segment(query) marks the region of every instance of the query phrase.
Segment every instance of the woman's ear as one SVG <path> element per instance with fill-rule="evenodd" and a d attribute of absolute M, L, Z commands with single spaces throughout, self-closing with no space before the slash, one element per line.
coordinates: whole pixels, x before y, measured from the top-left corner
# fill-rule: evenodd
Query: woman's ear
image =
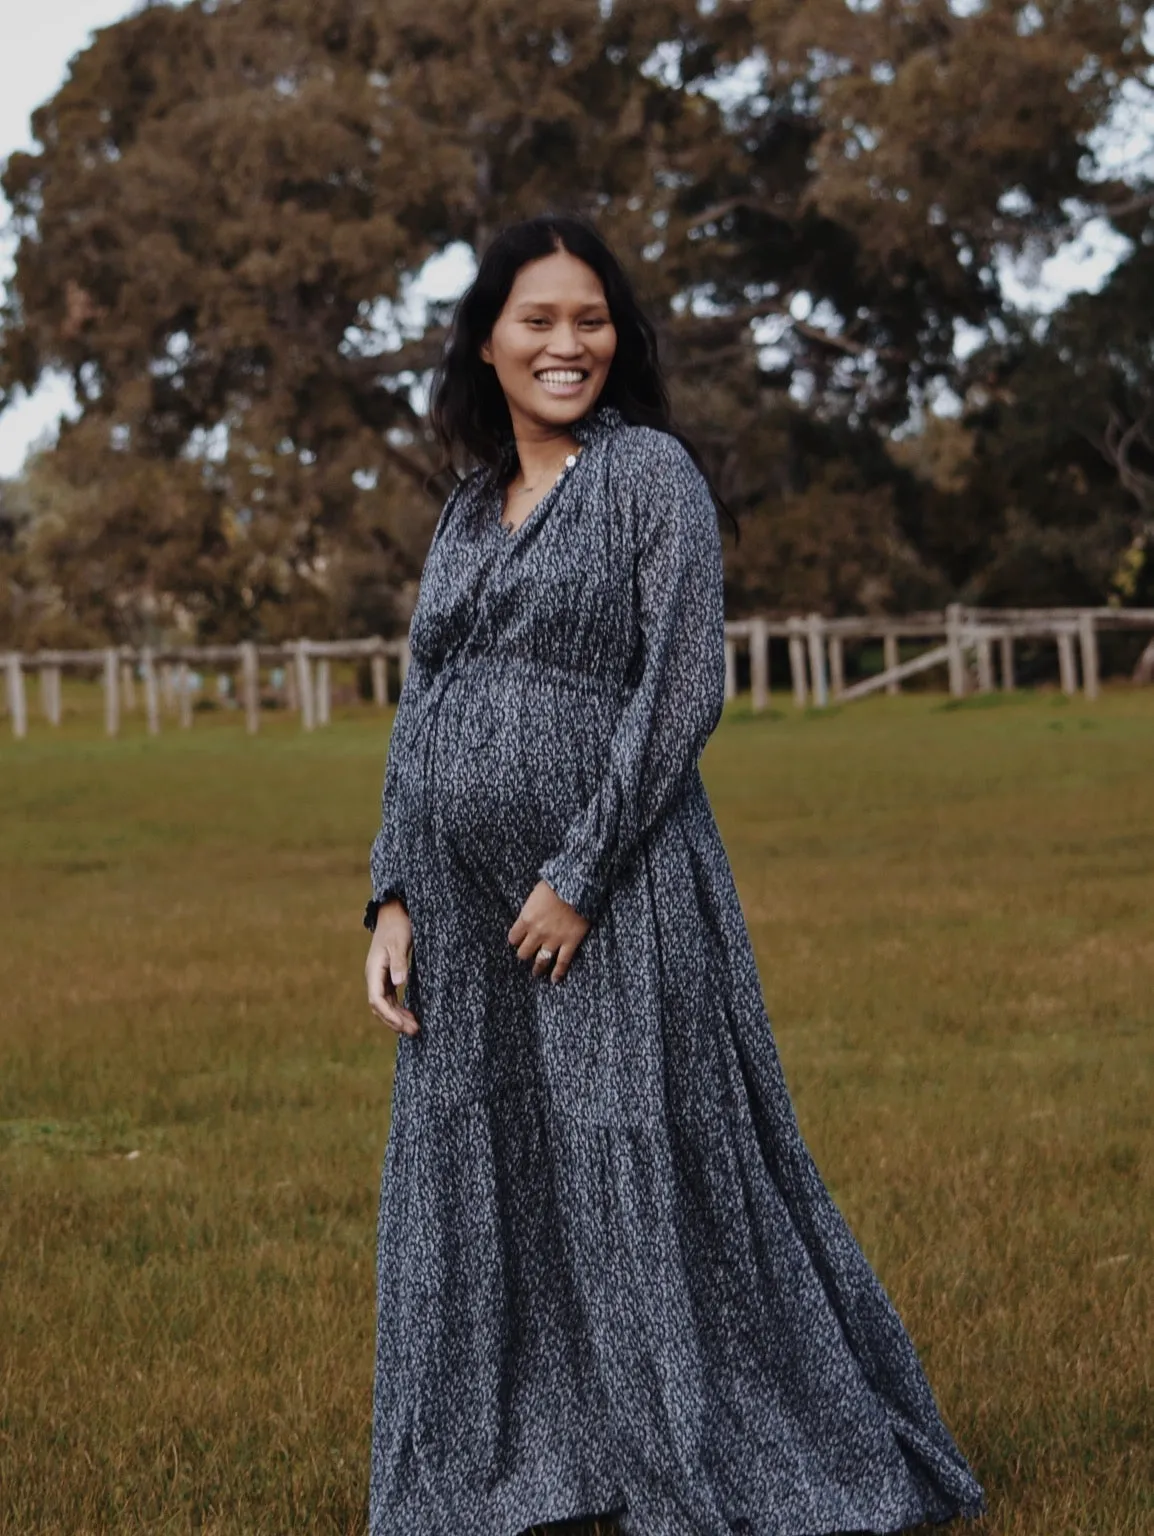
<path fill-rule="evenodd" d="M 479 356 L 482 361 L 487 364 L 492 365 L 492 353 L 490 339 L 487 338 L 481 345 L 479 349 Z"/>

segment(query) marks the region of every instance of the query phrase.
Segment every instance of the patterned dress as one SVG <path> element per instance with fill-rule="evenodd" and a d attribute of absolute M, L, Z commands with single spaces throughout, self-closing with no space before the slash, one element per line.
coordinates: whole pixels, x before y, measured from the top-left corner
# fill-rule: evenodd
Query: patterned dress
<path fill-rule="evenodd" d="M 719 523 L 704 480 L 674 437 L 630 424 L 606 403 L 572 427 L 582 452 L 514 533 L 502 529 L 496 475 L 476 470 L 451 493 L 435 529 L 410 630 L 411 658 L 387 753 L 381 827 L 370 856 L 374 897 L 402 896 L 415 935 L 408 996 L 421 1033 L 399 1040 L 380 1208 L 378 1321 L 370 1491 L 371 1536 L 513 1536 L 534 1524 L 611 1511 L 629 1536 L 807 1536 L 850 1531 L 886 1532 L 984 1510 L 983 1493 L 943 1423 L 908 1334 L 824 1186 L 799 1132 L 778 1058 L 731 869 L 699 774 L 698 758 L 721 713 L 725 683 Z M 534 976 L 506 939 L 525 897 L 541 877 L 593 924 L 561 983 Z"/>

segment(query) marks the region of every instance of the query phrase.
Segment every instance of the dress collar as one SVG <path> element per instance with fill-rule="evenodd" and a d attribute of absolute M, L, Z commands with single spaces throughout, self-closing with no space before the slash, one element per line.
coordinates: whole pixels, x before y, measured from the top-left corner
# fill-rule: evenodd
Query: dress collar
<path fill-rule="evenodd" d="M 625 424 L 625 419 L 618 407 L 607 401 L 596 405 L 586 415 L 570 424 L 568 430 L 583 448 L 606 439 Z M 516 441 L 510 436 L 502 446 L 499 469 L 502 474 L 511 473 L 516 462 Z"/>
<path fill-rule="evenodd" d="M 573 436 L 583 447 L 602 440 L 609 436 L 624 424 L 624 418 L 618 407 L 608 402 L 595 405 L 588 414 L 572 424 L 570 430 Z"/>

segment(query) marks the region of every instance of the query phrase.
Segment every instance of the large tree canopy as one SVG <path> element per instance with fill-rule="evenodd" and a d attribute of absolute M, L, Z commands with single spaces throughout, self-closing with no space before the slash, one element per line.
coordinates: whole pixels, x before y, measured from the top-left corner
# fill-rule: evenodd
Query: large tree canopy
<path fill-rule="evenodd" d="M 1060 339 L 1012 338 L 996 273 L 1000 254 L 1057 243 L 1090 208 L 1104 208 L 1135 245 L 1125 282 L 1151 289 L 1150 204 L 1143 187 L 1099 178 L 1093 136 L 1148 67 L 1138 10 L 1117 0 L 996 0 L 952 6 L 944 0 L 716 0 L 539 0 L 531 9 L 495 0 L 196 0 L 181 8 L 156 4 L 101 32 L 33 122 L 39 151 L 10 158 L 4 177 L 20 241 L 3 319 L 0 402 L 53 369 L 72 376 L 81 415 L 28 473 L 24 578 L 52 595 L 37 624 L 130 637 L 172 625 L 229 636 L 396 627 L 404 619 L 436 509 L 421 385 L 441 349 L 445 307 L 405 305 L 412 279 L 428 258 L 459 243 L 476 253 L 503 222 L 553 206 L 589 212 L 627 262 L 659 323 L 682 423 L 701 445 L 747 532 L 729 558 L 731 605 L 857 607 L 932 600 L 951 592 L 1018 591 L 1004 549 L 1023 519 L 1050 528 L 1053 474 L 1088 454 L 1095 473 L 1065 479 L 1059 522 L 1089 528 L 1067 584 L 1099 592 L 1135 534 L 1133 495 L 1086 435 L 1106 434 L 1116 381 L 1133 363 L 1103 351 L 1097 322 L 1072 316 Z M 959 425 L 964 471 L 942 478 L 918 448 L 895 452 L 889 438 L 940 380 L 977 399 L 954 350 L 956 322 L 990 327 L 1000 375 L 1012 366 L 1057 390 L 1057 361 L 1101 419 L 1044 434 L 978 412 Z M 1132 414 L 1151 372 L 1148 330 L 1129 387 Z"/>

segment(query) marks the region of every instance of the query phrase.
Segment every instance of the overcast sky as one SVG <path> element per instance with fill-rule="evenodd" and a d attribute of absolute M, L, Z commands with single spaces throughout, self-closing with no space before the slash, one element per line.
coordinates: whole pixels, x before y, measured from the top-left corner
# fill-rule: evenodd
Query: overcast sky
<path fill-rule="evenodd" d="M 30 114 L 54 93 L 65 77 L 70 59 L 87 46 L 93 31 L 129 13 L 136 6 L 117 0 L 0 0 L 0 161 L 17 148 L 31 147 Z M 1009 298 L 1025 307 L 1050 310 L 1071 289 L 1099 286 L 1125 248 L 1099 226 L 1091 225 L 1080 240 L 1041 268 L 1040 273 L 1003 273 Z M 61 411 L 72 404 L 71 387 L 59 380 L 44 384 L 31 399 L 20 400 L 0 417 L 0 477 L 17 471 L 31 442 L 54 429 Z M 1124 111 L 1111 138 L 1117 164 L 1133 166 L 1154 150 L 1154 122 L 1147 107 Z M 10 241 L 0 242 L 0 272 L 7 274 L 10 264 Z M 0 222 L 7 221 L 8 207 L 0 197 Z"/>
<path fill-rule="evenodd" d="M 14 149 L 31 147 L 30 113 L 52 96 L 65 77 L 70 59 L 88 44 L 93 30 L 119 19 L 133 8 L 120 0 L 35 0 L 31 3 L 0 0 L 0 159 L 6 158 Z M 0 477 L 16 472 L 32 439 L 55 427 L 61 408 L 71 403 L 71 389 L 61 382 L 38 391 L 32 400 L 22 400 L 0 416 Z M 0 257 L 0 269 L 6 277 L 10 269 L 10 242 L 5 242 Z M 0 196 L 0 220 L 7 222 L 9 209 L 5 200 Z"/>

